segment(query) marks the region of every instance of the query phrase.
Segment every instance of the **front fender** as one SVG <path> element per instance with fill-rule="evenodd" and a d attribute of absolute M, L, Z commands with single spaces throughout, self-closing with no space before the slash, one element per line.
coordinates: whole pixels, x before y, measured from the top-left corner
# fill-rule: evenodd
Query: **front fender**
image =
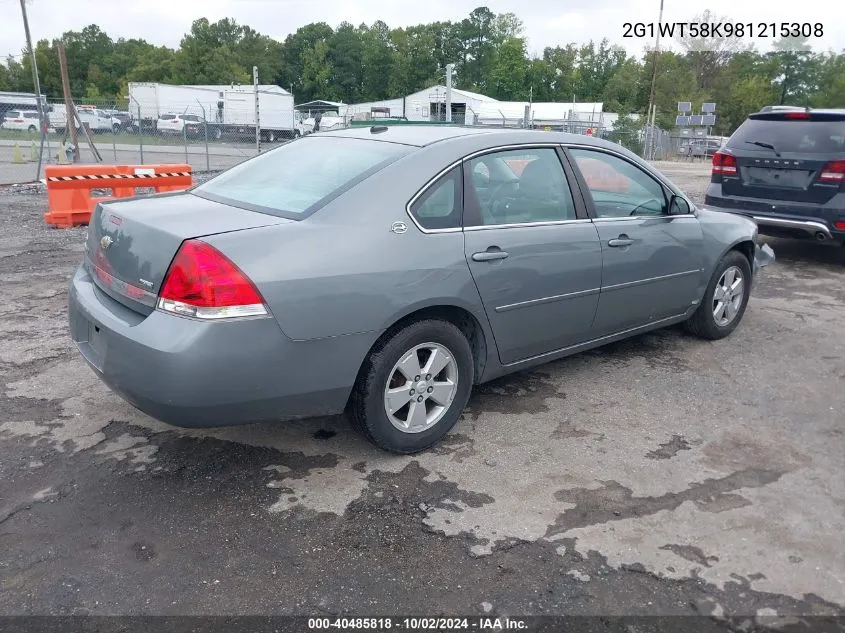
<path fill-rule="evenodd" d="M 756 249 L 757 241 L 757 227 L 754 221 L 742 216 L 715 211 L 705 208 L 696 210 L 701 227 L 704 249 L 704 264 L 705 277 L 708 282 L 718 264 L 728 251 L 735 249 L 740 245 L 747 244 L 749 248 Z"/>

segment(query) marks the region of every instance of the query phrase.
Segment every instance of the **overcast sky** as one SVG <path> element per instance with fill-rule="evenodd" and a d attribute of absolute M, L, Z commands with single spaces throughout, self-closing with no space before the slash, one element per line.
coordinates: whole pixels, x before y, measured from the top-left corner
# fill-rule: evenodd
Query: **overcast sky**
<path fill-rule="evenodd" d="M 345 20 L 355 24 L 382 19 L 392 28 L 440 20 L 460 20 L 478 5 L 487 6 L 496 13 L 513 12 L 523 19 L 531 53 L 539 53 L 546 46 L 606 38 L 638 55 L 651 40 L 622 38 L 624 22 L 657 22 L 660 0 L 488 0 L 389 0 L 378 2 L 366 0 L 27 0 L 32 39 L 53 38 L 68 30 L 80 30 L 88 24 L 96 23 L 113 38 L 142 38 L 156 44 L 176 47 L 194 19 L 204 16 L 211 21 L 231 17 L 279 40 L 308 22 L 325 21 L 333 27 Z M 665 0 L 663 22 L 689 21 L 704 8 L 738 22 L 789 22 L 822 22 L 825 36 L 813 41 L 815 50 L 845 50 L 845 3 L 834 0 L 699 0 Z M 0 55 L 19 54 L 25 42 L 18 0 L 0 0 L 0 8 L 4 18 L 0 23 Z M 768 50 L 768 40 L 755 41 L 759 50 Z"/>

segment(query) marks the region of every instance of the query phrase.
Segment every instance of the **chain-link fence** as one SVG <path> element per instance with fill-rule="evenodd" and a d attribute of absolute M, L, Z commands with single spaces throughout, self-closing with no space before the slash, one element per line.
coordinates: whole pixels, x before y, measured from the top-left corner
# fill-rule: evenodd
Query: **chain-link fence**
<path fill-rule="evenodd" d="M 154 109 L 130 99 L 115 101 L 77 100 L 71 108 L 70 119 L 65 102 L 49 102 L 41 127 L 35 110 L 4 110 L 0 114 L 0 184 L 31 182 L 43 178 L 43 167 L 52 164 L 144 164 L 189 163 L 196 172 L 223 170 L 300 134 L 304 129 L 293 113 L 292 103 L 286 120 L 279 120 L 274 111 L 256 119 L 255 103 L 246 97 L 240 112 L 230 106 L 230 112 L 211 111 L 206 103 L 170 103 L 165 107 Z"/>

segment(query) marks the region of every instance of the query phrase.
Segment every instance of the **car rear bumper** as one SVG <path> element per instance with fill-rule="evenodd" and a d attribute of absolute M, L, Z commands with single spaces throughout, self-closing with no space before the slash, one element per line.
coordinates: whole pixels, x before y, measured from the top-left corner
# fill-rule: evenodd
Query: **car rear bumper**
<path fill-rule="evenodd" d="M 132 311 L 102 293 L 84 268 L 80 267 L 72 280 L 69 296 L 69 325 L 72 338 L 88 364 L 111 389 L 144 413 L 172 425 L 186 427 L 226 426 L 264 420 L 278 420 L 336 414 L 343 410 L 361 363 L 376 335 L 355 335 L 310 341 L 293 341 L 284 336 L 273 318 L 257 318 L 208 323 L 155 311 L 147 316 Z"/>
<path fill-rule="evenodd" d="M 757 223 L 760 233 L 765 235 L 807 237 L 821 241 L 845 239 L 845 230 L 837 229 L 837 222 L 841 227 L 845 221 L 845 194 L 838 194 L 826 204 L 822 205 L 722 196 L 721 186 L 712 182 L 705 197 L 705 206 L 713 210 L 737 214 L 751 218 Z"/>

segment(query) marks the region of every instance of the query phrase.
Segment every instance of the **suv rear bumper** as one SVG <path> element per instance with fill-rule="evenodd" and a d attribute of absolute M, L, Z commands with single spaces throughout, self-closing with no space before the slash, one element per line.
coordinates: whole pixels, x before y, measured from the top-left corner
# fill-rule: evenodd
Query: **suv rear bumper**
<path fill-rule="evenodd" d="M 813 238 L 820 241 L 835 240 L 845 240 L 845 230 L 836 229 L 836 224 L 845 222 L 845 201 L 839 197 L 844 194 L 838 194 L 826 205 L 816 205 L 756 199 L 723 197 L 712 189 L 721 189 L 720 185 L 711 184 L 705 197 L 705 207 L 718 211 L 736 214 L 751 218 L 757 223 L 760 233 L 764 235 L 806 237 Z"/>

